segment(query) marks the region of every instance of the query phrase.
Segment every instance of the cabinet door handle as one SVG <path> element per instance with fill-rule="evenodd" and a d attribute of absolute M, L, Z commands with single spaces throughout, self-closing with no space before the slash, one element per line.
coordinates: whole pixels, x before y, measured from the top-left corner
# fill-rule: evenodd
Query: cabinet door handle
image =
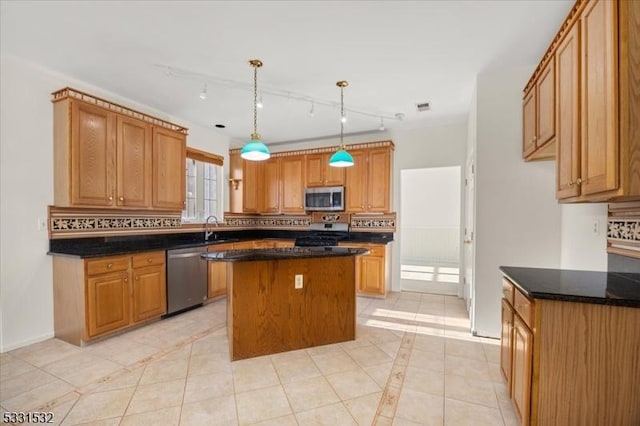
<path fill-rule="evenodd" d="M 120 196 L 122 197 L 119 197 L 119 201 L 124 201 L 124 197 Z"/>
<path fill-rule="evenodd" d="M 534 135 L 532 138 L 532 141 L 536 141 L 537 139 L 538 138 Z"/>
<path fill-rule="evenodd" d="M 138 276 L 136 276 L 135 279 L 137 281 L 139 281 L 140 277 Z"/>
<path fill-rule="evenodd" d="M 153 261 L 153 259 L 152 258 L 148 258 L 148 263 L 152 263 Z"/>
<path fill-rule="evenodd" d="M 575 183 L 576 182 L 570 181 L 568 184 L 568 186 L 573 186 Z"/>
<path fill-rule="evenodd" d="M 107 269 L 110 269 L 114 266 L 112 265 L 114 264 L 110 263 L 108 264 L 107 265 Z"/>
<path fill-rule="evenodd" d="M 125 277 L 124 280 L 124 282 L 128 282 L 128 277 Z"/>
<path fill-rule="evenodd" d="M 113 196 L 109 196 L 108 199 L 108 201 L 113 201 Z"/>
<path fill-rule="evenodd" d="M 584 182 L 583 181 L 581 178 L 578 178 L 576 181 L 577 184 L 580 185 Z"/>

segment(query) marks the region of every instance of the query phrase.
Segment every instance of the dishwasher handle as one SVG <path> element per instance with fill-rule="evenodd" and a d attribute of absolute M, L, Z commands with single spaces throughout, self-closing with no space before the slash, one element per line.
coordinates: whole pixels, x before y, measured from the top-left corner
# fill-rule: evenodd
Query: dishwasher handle
<path fill-rule="evenodd" d="M 200 255 L 206 252 L 192 252 L 192 253 L 172 254 L 168 254 L 168 258 L 171 259 L 181 258 L 200 257 Z"/>

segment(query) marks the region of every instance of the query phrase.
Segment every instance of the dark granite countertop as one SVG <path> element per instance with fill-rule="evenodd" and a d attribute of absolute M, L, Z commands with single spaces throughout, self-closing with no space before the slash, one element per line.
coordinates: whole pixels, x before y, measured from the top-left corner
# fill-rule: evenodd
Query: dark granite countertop
<path fill-rule="evenodd" d="M 500 266 L 500 270 L 525 294 L 531 298 L 599 304 L 615 305 L 640 308 L 640 273 L 597 272 L 572 270 L 533 268 Z"/>
<path fill-rule="evenodd" d="M 209 245 L 261 239 L 294 239 L 298 237 L 308 235 L 310 231 L 264 230 L 239 230 L 235 231 L 218 231 L 214 234 L 218 238 L 205 241 L 203 232 L 199 232 L 153 235 L 84 238 L 62 239 L 50 240 L 48 254 L 83 258 L 87 258 L 127 254 L 146 251 L 176 249 L 194 247 L 205 247 Z M 393 233 L 349 232 L 341 242 L 360 242 L 380 244 L 386 244 L 393 241 Z"/>
<path fill-rule="evenodd" d="M 291 247 L 289 248 L 259 249 L 229 250 L 225 251 L 203 253 L 201 256 L 207 260 L 212 261 L 234 262 L 251 261 L 276 260 L 285 260 L 307 258 L 326 257 L 349 256 L 362 255 L 370 252 L 365 249 L 338 247 Z"/>

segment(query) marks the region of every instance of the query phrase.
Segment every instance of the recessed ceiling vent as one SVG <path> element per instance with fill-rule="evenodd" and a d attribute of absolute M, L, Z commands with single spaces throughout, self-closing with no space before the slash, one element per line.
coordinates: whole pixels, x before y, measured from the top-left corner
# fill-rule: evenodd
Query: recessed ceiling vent
<path fill-rule="evenodd" d="M 422 102 L 424 103 L 420 103 L 416 104 L 417 111 L 420 112 L 429 111 L 431 107 L 430 102 Z"/>

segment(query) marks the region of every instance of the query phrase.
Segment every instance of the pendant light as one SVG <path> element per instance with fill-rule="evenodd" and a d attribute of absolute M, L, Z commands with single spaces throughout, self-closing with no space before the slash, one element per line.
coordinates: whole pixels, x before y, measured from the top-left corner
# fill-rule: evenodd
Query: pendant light
<path fill-rule="evenodd" d="M 246 143 L 241 150 L 241 158 L 252 161 L 260 161 L 270 159 L 270 152 L 266 145 L 260 141 L 260 136 L 257 132 L 257 69 L 263 65 L 261 61 L 257 59 L 249 60 L 249 64 L 254 68 L 254 99 L 253 103 L 254 119 L 254 130 L 251 136 L 251 140 Z"/>
<path fill-rule="evenodd" d="M 344 88 L 348 86 L 348 81 L 339 81 L 335 84 L 340 88 L 341 97 L 340 101 L 341 109 L 340 121 L 341 125 L 340 134 L 340 145 L 339 150 L 334 153 L 330 158 L 329 165 L 333 167 L 349 167 L 354 165 L 354 161 L 352 156 L 345 149 L 343 140 L 344 124 L 346 117 L 344 113 L 344 109 L 343 94 Z"/>

